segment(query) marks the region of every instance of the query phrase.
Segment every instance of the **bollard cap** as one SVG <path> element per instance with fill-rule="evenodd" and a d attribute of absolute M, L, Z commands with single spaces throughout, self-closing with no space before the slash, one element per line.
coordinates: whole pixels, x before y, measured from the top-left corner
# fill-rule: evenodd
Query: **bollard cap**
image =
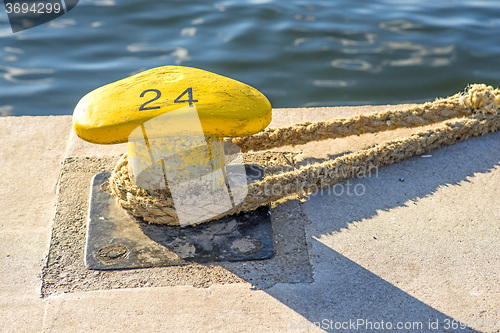
<path fill-rule="evenodd" d="M 235 137 L 252 135 L 264 129 L 271 121 L 271 105 L 267 98 L 256 89 L 238 81 L 200 69 L 180 66 L 166 66 L 151 69 L 101 87 L 85 95 L 76 106 L 73 115 L 73 127 L 78 136 L 86 141 L 101 144 L 111 144 L 127 142 L 130 132 L 145 122 L 162 114 L 188 106 L 196 107 L 203 131 L 205 136 L 220 137 Z"/>

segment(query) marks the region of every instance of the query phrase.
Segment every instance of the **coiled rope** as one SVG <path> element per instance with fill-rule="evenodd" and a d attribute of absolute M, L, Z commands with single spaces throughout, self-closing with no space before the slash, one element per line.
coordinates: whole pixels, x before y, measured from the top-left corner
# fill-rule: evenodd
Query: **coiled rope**
<path fill-rule="evenodd" d="M 408 128 L 440 123 L 438 127 L 414 133 L 407 138 L 389 141 L 372 147 L 344 155 L 335 159 L 308 165 L 286 172 L 267 176 L 262 180 L 248 185 L 248 193 L 243 203 L 224 213 L 200 222 L 201 223 L 244 211 L 250 211 L 268 203 L 296 194 L 304 195 L 347 179 L 360 170 L 367 172 L 377 167 L 396 163 L 411 156 L 424 154 L 434 149 L 500 129 L 500 90 L 481 84 L 475 84 L 467 87 L 465 91 L 452 96 L 402 110 L 390 111 L 341 119 L 311 123 L 307 122 L 282 128 L 269 129 L 249 137 L 225 139 L 238 145 L 243 152 L 264 150 L 282 146 L 304 144 L 308 142 L 390 130 L 403 127 Z M 130 180 L 126 153 L 118 162 L 109 180 L 109 190 L 116 197 L 118 204 L 133 216 L 140 217 L 150 223 L 166 224 L 175 226 L 179 224 L 173 201 L 168 190 L 147 190 L 137 187 Z"/>

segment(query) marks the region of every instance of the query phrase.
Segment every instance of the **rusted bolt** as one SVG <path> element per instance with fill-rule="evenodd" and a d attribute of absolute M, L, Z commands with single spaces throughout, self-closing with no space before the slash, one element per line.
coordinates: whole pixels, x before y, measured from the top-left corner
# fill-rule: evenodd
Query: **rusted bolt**
<path fill-rule="evenodd" d="M 113 244 L 115 245 L 110 245 L 106 246 L 98 251 L 97 256 L 100 260 L 106 263 L 111 263 L 120 261 L 124 260 L 127 256 L 129 252 L 128 248 L 122 245 L 118 244 Z"/>

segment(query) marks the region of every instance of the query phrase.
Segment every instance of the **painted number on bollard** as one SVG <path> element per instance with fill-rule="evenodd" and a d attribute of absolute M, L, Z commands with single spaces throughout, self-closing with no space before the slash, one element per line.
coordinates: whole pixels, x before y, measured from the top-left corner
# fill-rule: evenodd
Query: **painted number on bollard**
<path fill-rule="evenodd" d="M 152 92 L 156 94 L 155 97 L 142 104 L 139 109 L 139 111 L 151 110 L 160 108 L 160 106 L 146 106 L 149 104 L 157 100 L 161 97 L 161 93 L 162 92 L 157 89 L 148 89 L 143 91 L 140 95 L 140 98 L 145 97 L 146 93 Z M 188 88 L 174 100 L 174 103 L 183 103 L 188 102 L 189 106 L 193 106 L 193 102 L 199 102 L 193 98 L 193 92 L 192 87 Z M 188 99 L 186 99 L 182 100 L 181 98 L 186 94 L 188 95 Z"/>
<path fill-rule="evenodd" d="M 161 107 L 159 106 L 154 106 L 146 107 L 146 105 L 160 98 L 161 94 L 161 93 L 159 90 L 155 89 L 148 89 L 144 91 L 140 94 L 141 99 L 143 97 L 144 97 L 147 92 L 155 92 L 156 94 L 156 96 L 152 99 L 146 102 L 140 106 L 139 111 L 150 110 L 154 109 L 158 109 Z"/>
<path fill-rule="evenodd" d="M 272 109 L 270 103 L 264 95 L 257 90 L 241 82 L 199 69 L 179 66 L 166 66 L 152 69 L 103 86 L 85 95 L 75 108 L 73 119 L 74 128 L 79 137 L 90 142 L 102 144 L 124 143 L 135 128 L 157 116 L 185 107 L 196 108 L 205 135 L 211 137 L 232 137 L 247 136 L 257 133 L 267 126 L 271 120 Z"/>

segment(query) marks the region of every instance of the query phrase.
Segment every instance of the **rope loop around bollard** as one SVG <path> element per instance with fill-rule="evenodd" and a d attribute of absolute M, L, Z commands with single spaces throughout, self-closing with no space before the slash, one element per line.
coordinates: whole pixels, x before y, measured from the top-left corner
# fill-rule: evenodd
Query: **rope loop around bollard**
<path fill-rule="evenodd" d="M 367 172 L 374 168 L 399 162 L 412 156 L 424 154 L 434 149 L 465 140 L 470 137 L 483 135 L 500 129 L 500 90 L 481 84 L 475 84 L 467 87 L 465 91 L 446 98 L 439 99 L 402 110 L 388 111 L 342 119 L 317 122 L 307 122 L 282 128 L 270 128 L 249 137 L 229 138 L 225 140 L 238 145 L 242 152 L 265 150 L 282 146 L 304 144 L 309 142 L 391 130 L 399 128 L 410 128 L 439 123 L 438 127 L 417 132 L 406 138 L 390 141 L 365 149 L 343 155 L 335 159 L 308 165 L 289 171 L 274 175 L 267 176 L 262 180 L 248 185 L 248 192 L 244 201 L 232 209 L 199 223 L 209 222 L 224 216 L 255 209 L 261 206 L 296 194 L 305 195 L 317 189 L 335 184 L 348 178 L 361 168 Z M 145 222 L 178 226 L 179 222 L 171 195 L 167 190 L 144 190 L 131 183 L 128 167 L 128 159 L 126 153 L 118 162 L 109 180 L 108 187 L 120 206 L 133 216 L 144 218 Z M 343 173 L 333 172 L 342 166 Z"/>

